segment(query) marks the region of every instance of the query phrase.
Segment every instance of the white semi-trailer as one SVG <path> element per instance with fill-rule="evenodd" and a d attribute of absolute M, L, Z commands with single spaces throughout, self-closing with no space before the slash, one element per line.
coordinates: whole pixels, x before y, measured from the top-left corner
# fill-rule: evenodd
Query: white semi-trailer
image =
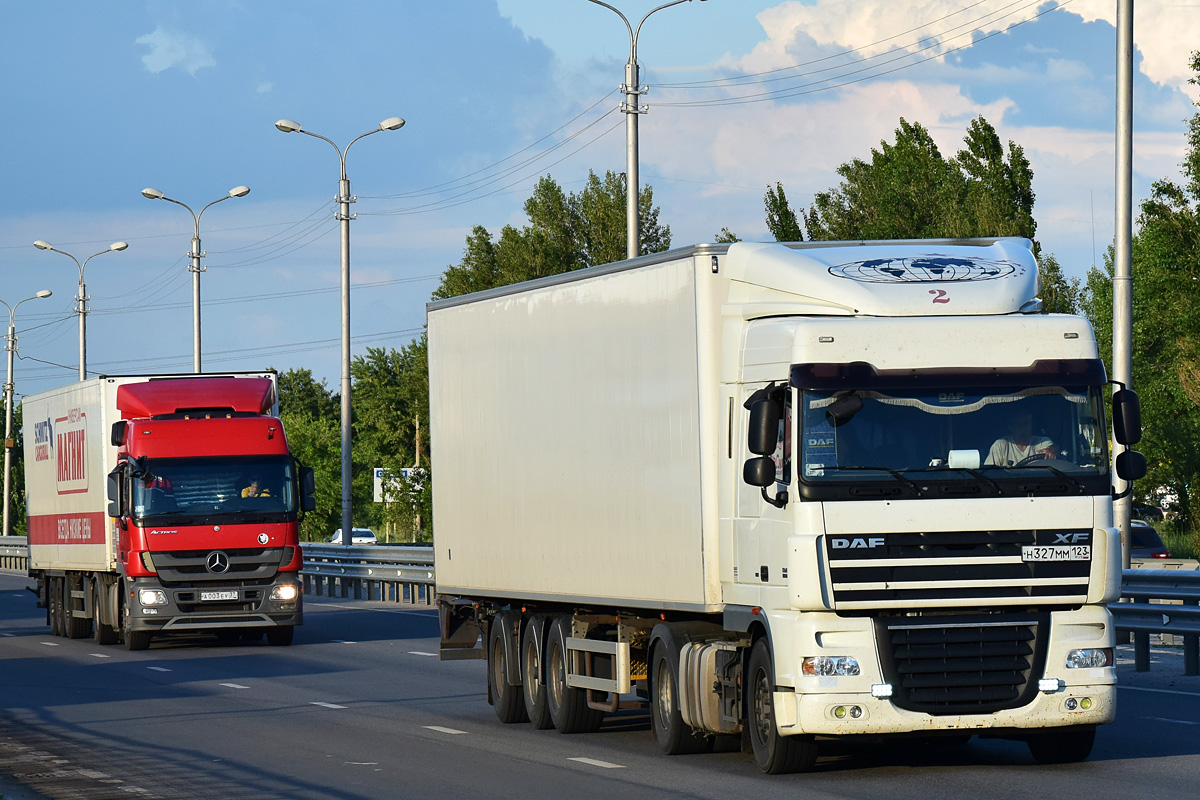
<path fill-rule="evenodd" d="M 974 734 L 1025 739 L 1039 762 L 1079 760 L 1089 755 L 1096 727 L 1115 717 L 1114 634 L 1106 604 L 1119 596 L 1121 545 L 1112 514 L 1113 487 L 1104 398 L 1111 392 L 1089 323 L 1081 317 L 1041 313 L 1036 265 L 1027 239 L 702 245 L 432 303 L 428 308 L 434 530 L 443 658 L 487 658 L 488 696 L 501 720 L 576 732 L 596 729 L 606 711 L 648 702 L 655 736 L 667 754 L 703 750 L 717 735 L 740 734 L 764 772 L 798 771 L 814 764 L 817 736 L 928 733 L 959 741 Z M 1137 442 L 1137 397 L 1124 389 L 1113 394 L 1116 441 Z M 1129 450 L 1116 466 L 1123 479 L 1141 478 L 1145 459 Z"/>

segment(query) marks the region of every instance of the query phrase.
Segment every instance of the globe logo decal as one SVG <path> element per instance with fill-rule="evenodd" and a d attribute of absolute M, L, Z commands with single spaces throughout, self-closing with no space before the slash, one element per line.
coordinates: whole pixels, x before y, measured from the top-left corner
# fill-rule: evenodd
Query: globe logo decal
<path fill-rule="evenodd" d="M 924 255 L 911 257 L 870 259 L 829 267 L 829 273 L 835 276 L 866 283 L 927 283 L 981 281 L 1000 279 L 1024 271 L 1024 267 L 1012 262 L 950 256 Z"/>

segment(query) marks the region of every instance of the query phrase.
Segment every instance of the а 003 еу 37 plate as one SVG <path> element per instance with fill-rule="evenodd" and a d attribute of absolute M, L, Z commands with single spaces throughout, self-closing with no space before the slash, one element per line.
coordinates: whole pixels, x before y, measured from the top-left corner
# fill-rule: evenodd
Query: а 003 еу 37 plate
<path fill-rule="evenodd" d="M 200 591 L 200 601 L 229 601 L 238 599 L 238 592 L 234 590 L 232 591 Z"/>
<path fill-rule="evenodd" d="M 1022 562 L 1028 562 L 1088 561 L 1091 559 L 1091 545 L 1060 545 L 1058 546 L 1022 546 Z"/>

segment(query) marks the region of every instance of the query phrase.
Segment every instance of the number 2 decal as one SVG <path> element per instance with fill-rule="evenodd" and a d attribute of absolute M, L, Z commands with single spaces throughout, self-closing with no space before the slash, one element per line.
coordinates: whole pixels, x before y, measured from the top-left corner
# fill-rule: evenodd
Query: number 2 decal
<path fill-rule="evenodd" d="M 929 290 L 929 293 L 934 296 L 931 303 L 938 304 L 946 304 L 950 302 L 950 298 L 947 296 L 947 292 L 944 290 Z"/>

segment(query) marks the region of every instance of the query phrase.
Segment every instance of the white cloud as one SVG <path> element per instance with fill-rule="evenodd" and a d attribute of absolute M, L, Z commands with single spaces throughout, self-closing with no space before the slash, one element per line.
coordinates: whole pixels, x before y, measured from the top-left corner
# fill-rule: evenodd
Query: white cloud
<path fill-rule="evenodd" d="M 171 68 L 178 68 L 194 76 L 200 68 L 216 66 L 216 62 L 205 44 L 196 37 L 174 31 L 166 30 L 160 26 L 152 33 L 144 35 L 136 39 L 136 43 L 148 47 L 150 52 L 141 58 L 148 71 L 157 74 Z"/>
<path fill-rule="evenodd" d="M 1144 60 L 1141 66 L 1142 72 L 1155 82 L 1183 89 L 1193 96 L 1198 96 L 1195 87 L 1188 89 L 1187 80 L 1193 76 L 1188 67 L 1190 53 L 1197 49 L 1196 31 L 1200 26 L 1200 6 L 1185 4 L 1142 3 L 1134 5 L 1134 43 Z M 1066 10 L 1081 17 L 1087 22 L 1101 20 L 1116 26 L 1116 4 L 1109 0 L 1074 0 Z"/>
<path fill-rule="evenodd" d="M 265 94 L 270 93 L 273 89 L 273 83 L 268 81 L 260 82 L 256 88 L 257 94 Z"/>

